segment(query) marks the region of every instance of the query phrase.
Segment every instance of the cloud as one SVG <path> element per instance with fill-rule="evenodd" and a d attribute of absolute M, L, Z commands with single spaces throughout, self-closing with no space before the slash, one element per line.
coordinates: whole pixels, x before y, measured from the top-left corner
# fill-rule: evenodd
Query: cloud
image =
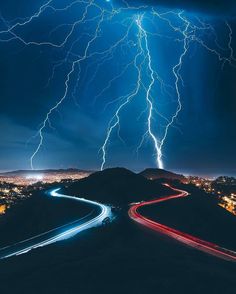
<path fill-rule="evenodd" d="M 185 9 L 191 11 L 200 11 L 205 12 L 209 14 L 225 14 L 232 15 L 236 14 L 236 4 L 235 0 L 221 1 L 223 0 L 137 0 L 135 4 L 141 5 L 139 4 L 147 5 L 164 6 L 162 7 L 174 8 Z M 124 1 L 130 5 L 134 6 L 134 1 L 132 0 L 128 0 Z M 121 0 L 117 0 L 116 1 L 119 5 L 125 2 Z"/>

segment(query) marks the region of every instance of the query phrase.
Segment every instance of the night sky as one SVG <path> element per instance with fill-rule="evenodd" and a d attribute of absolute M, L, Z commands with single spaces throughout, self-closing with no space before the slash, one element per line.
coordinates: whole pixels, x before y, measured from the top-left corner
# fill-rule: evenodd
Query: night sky
<path fill-rule="evenodd" d="M 44 45 L 26 45 L 9 33 L 1 33 L 8 28 L 34 14 L 45 1 L 21 1 L 11 0 L 0 4 L 1 19 L 0 25 L 0 65 L 1 69 L 0 90 L 1 105 L 0 110 L 0 170 L 30 169 L 30 158 L 36 149 L 39 141 L 38 131 L 47 112 L 64 95 L 66 77 L 74 60 L 83 53 L 90 37 L 96 27 L 97 19 L 78 25 L 64 46 L 60 48 Z M 218 60 L 217 56 L 196 42 L 191 42 L 188 52 L 184 58 L 181 70 L 183 82 L 180 86 L 181 99 L 183 108 L 174 124 L 170 129 L 163 151 L 163 158 L 165 169 L 186 173 L 206 175 L 236 174 L 236 70 L 234 57 L 231 65 L 227 62 L 223 63 Z M 34 166 L 39 169 L 75 167 L 85 169 L 99 169 L 101 164 L 101 154 L 100 149 L 105 139 L 108 125 L 120 102 L 117 98 L 130 92 L 134 87 L 136 79 L 135 68 L 131 66 L 108 87 L 110 81 L 124 70 L 125 66 L 133 61 L 137 52 L 137 28 L 132 27 L 129 34 L 128 42 L 122 44 L 114 52 L 103 59 L 103 54 L 84 60 L 71 77 L 67 97 L 50 118 L 51 126 L 47 124 L 43 132 L 44 138 L 43 145 L 34 160 Z M 230 35 L 226 20 L 232 29 L 232 48 L 236 50 L 236 26 L 234 1 L 156 1 L 126 1 L 132 5 L 144 5 L 150 8 L 126 10 L 115 16 L 113 20 L 105 21 L 102 25 L 99 37 L 89 52 L 103 51 L 123 36 L 133 16 L 145 13 L 144 27 L 150 34 L 149 41 L 153 66 L 163 80 L 164 90 L 157 81 L 151 92 L 156 110 L 153 120 L 153 128 L 158 137 L 162 136 L 166 121 L 163 116 L 170 118 L 176 107 L 176 94 L 174 88 L 173 66 L 178 62 L 182 46 L 179 35 L 171 30 L 167 23 L 153 17 L 151 5 L 163 12 L 169 9 L 177 13 L 184 8 L 185 17 L 200 26 L 199 19 L 212 26 L 213 30 L 197 32 L 198 36 L 212 48 L 216 48 L 222 56 L 229 57 L 231 52 L 228 46 Z M 143 88 L 121 113 L 120 129 L 113 132 L 107 150 L 107 161 L 105 167 L 122 166 L 138 171 L 148 167 L 155 167 L 154 151 L 152 141 L 147 137 L 137 155 L 136 149 L 146 131 L 147 107 Z M 14 29 L 14 33 L 26 41 L 61 43 L 71 27 L 83 14 L 84 6 L 80 4 L 58 12 L 48 9 L 28 24 Z M 73 1 L 54 1 L 50 4 L 54 7 L 62 8 Z M 114 5 L 116 9 L 124 7 L 124 1 L 115 0 Z M 173 14 L 170 18 L 177 27 L 182 25 Z M 107 8 L 110 4 L 104 1 L 95 1 L 101 7 Z M 144 86 L 148 85 L 148 74 L 142 80 Z M 90 12 L 91 18 L 96 16 L 97 10 Z"/>
<path fill-rule="evenodd" d="M 171 8 L 184 9 L 189 11 L 198 12 L 203 12 L 209 15 L 214 15 L 219 14 L 229 16 L 229 15 L 234 16 L 235 14 L 236 9 L 236 5 L 234 0 L 228 0 L 224 1 L 218 0 L 207 0 L 203 1 L 195 0 L 137 0 L 136 3 L 152 6 L 150 5 L 161 6 Z M 126 1 L 131 5 L 135 2 L 133 1 L 131 0 Z M 120 4 L 125 1 L 120 0 L 116 0 L 118 4 Z"/>

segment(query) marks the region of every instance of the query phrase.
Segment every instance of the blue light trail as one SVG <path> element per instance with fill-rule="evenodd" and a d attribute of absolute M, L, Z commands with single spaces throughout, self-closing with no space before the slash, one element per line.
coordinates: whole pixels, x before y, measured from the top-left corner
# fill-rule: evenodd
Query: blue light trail
<path fill-rule="evenodd" d="M 112 215 L 110 207 L 106 205 L 101 204 L 97 202 L 89 200 L 83 198 L 79 198 L 58 193 L 60 188 L 51 191 L 50 194 L 53 197 L 68 199 L 88 204 L 100 208 L 100 213 L 96 216 L 91 218 L 91 213 L 85 217 L 84 217 L 73 222 L 55 229 L 49 231 L 26 240 L 22 241 L 10 246 L 5 247 L 0 249 L 0 259 L 3 259 L 24 254 L 32 250 L 37 248 L 46 246 L 54 243 L 60 241 L 70 238 L 83 231 L 95 227 L 102 225 L 104 219 L 108 218 L 111 219 Z"/>

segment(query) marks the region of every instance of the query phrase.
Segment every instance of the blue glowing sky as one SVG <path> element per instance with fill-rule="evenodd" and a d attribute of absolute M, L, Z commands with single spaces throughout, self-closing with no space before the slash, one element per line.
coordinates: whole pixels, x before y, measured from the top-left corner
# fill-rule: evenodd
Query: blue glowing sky
<path fill-rule="evenodd" d="M 34 15 L 45 2 L 12 1 L 0 4 L 1 17 L 0 30 L 0 61 L 1 69 L 0 89 L 1 93 L 0 124 L 1 139 L 0 144 L 0 170 L 23 169 L 30 168 L 30 159 L 39 146 L 40 138 L 37 134 L 48 112 L 64 95 L 68 76 L 75 60 L 81 59 L 70 76 L 67 94 L 61 105 L 50 114 L 50 120 L 43 129 L 43 143 L 33 160 L 35 169 L 76 167 L 86 169 L 100 169 L 102 160 L 101 148 L 105 142 L 109 123 L 124 99 L 135 91 L 137 85 L 138 73 L 134 63 L 136 56 L 138 65 L 141 70 L 141 85 L 138 92 L 120 113 L 120 126 L 113 130 L 106 146 L 106 158 L 105 167 L 122 166 L 136 170 L 156 166 L 154 142 L 149 134 L 142 136 L 147 132 L 149 108 L 146 97 L 151 78 L 144 32 L 140 34 L 137 18 L 142 16 L 142 30 L 146 32 L 152 69 L 155 73 L 155 82 L 151 89 L 149 97 L 153 104 L 152 121 L 152 130 L 159 141 L 164 137 L 166 126 L 177 109 L 176 77 L 172 69 L 179 63 L 184 47 L 184 30 L 188 22 L 188 49 L 182 60 L 179 75 L 178 87 L 183 108 L 168 131 L 168 135 L 162 149 L 164 168 L 189 173 L 212 174 L 236 174 L 235 163 L 236 136 L 235 132 L 236 118 L 235 113 L 236 71 L 233 50 L 236 46 L 236 27 L 232 9 L 220 9 L 219 3 L 213 8 L 209 5 L 199 6 L 193 0 L 191 7 L 184 1 L 168 1 L 169 8 L 153 6 L 155 1 L 140 1 L 134 9 L 126 7 L 122 1 L 116 1 L 112 10 L 113 3 L 104 1 L 96 1 L 90 6 L 79 1 L 51 1 L 45 9 L 30 21 L 28 17 Z M 88 58 L 83 58 L 89 42 L 95 33 L 100 23 L 96 38 L 88 49 Z M 106 10 L 104 19 L 100 20 L 102 8 Z M 87 6 L 88 11 L 83 21 L 78 22 L 84 15 Z M 143 9 L 138 9 L 139 5 L 148 5 Z M 17 22 L 26 24 L 13 27 Z M 137 149 L 143 137 L 142 147 Z M 137 57 L 143 47 L 144 52 Z"/>

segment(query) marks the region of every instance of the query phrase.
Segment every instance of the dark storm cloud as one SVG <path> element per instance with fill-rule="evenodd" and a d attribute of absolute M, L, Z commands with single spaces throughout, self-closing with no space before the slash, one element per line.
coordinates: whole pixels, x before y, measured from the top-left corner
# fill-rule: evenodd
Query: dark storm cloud
<path fill-rule="evenodd" d="M 235 0 L 222 1 L 222 0 L 189 0 L 137 0 L 136 3 L 139 4 L 150 5 L 154 5 L 173 8 L 186 9 L 192 11 L 201 11 L 206 12 L 210 14 L 228 14 L 232 15 L 236 13 L 236 4 Z M 132 0 L 126 0 L 125 2 L 130 3 L 128 4 L 134 6 L 134 1 Z M 118 4 L 124 2 L 121 0 L 116 0 Z"/>

